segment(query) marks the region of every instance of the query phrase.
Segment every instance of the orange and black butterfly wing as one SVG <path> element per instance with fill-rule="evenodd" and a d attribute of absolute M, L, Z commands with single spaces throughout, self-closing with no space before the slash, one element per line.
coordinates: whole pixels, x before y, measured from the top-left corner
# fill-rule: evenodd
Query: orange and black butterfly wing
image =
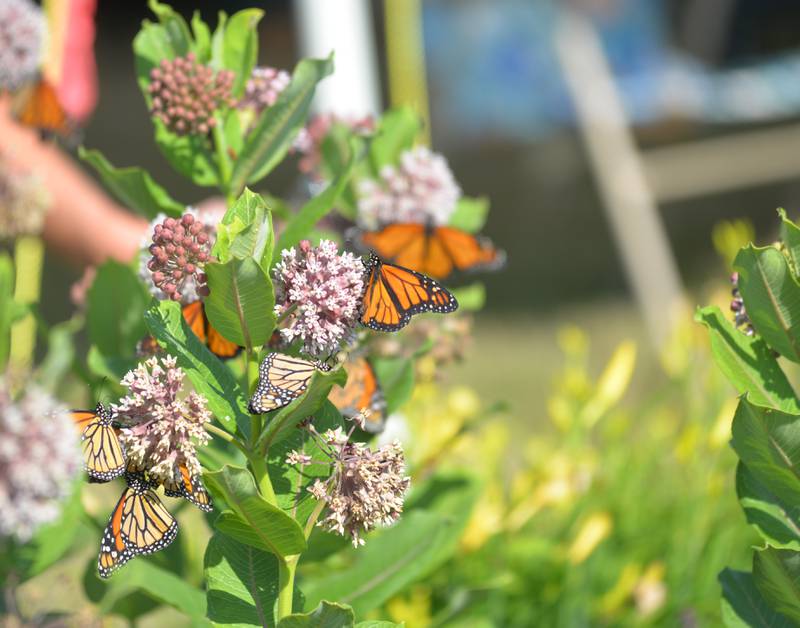
<path fill-rule="evenodd" d="M 226 359 L 234 357 L 241 351 L 241 347 L 223 337 L 210 323 L 205 313 L 203 302 L 198 300 L 183 306 L 182 311 L 184 319 L 192 331 L 209 349 L 213 353 L 218 357 L 222 359 Z"/>
<path fill-rule="evenodd" d="M 211 497 L 203 485 L 199 477 L 191 475 L 188 469 L 185 465 L 180 465 L 179 470 L 180 477 L 176 477 L 173 481 L 164 483 L 165 496 L 184 498 L 205 512 L 211 512 L 213 508 Z"/>
<path fill-rule="evenodd" d="M 477 270 L 495 270 L 504 264 L 505 260 L 504 252 L 494 247 L 488 239 L 451 227 L 437 227 L 432 230 L 430 250 L 435 251 L 441 250 L 457 270 L 465 272 Z M 431 272 L 431 277 L 444 278 Z"/>
<path fill-rule="evenodd" d="M 386 226 L 378 231 L 361 233 L 360 238 L 364 245 L 376 252 L 379 257 L 390 262 L 425 274 L 438 279 L 446 278 L 452 271 L 453 266 L 440 244 L 436 243 L 436 250 L 431 250 L 431 241 L 428 230 L 425 225 L 417 223 L 395 223 Z"/>
<path fill-rule="evenodd" d="M 68 118 L 61 105 L 54 87 L 47 80 L 42 79 L 22 92 L 15 108 L 16 117 L 21 124 L 47 132 L 55 133 L 65 136 L 70 134 L 71 128 Z"/>
<path fill-rule="evenodd" d="M 367 265 L 368 277 L 362 307 L 361 323 L 366 326 L 379 331 L 396 331 L 408 324 L 412 315 L 425 312 L 448 313 L 455 311 L 458 307 L 457 299 L 436 281 L 422 274 L 407 268 L 382 262 L 377 256 L 371 254 Z"/>
<path fill-rule="evenodd" d="M 222 359 L 234 358 L 243 349 L 235 343 L 230 341 L 225 338 L 208 322 L 207 327 L 207 345 L 210 351 L 218 357 Z"/>
<path fill-rule="evenodd" d="M 126 460 L 124 450 L 118 436 L 118 430 L 112 426 L 110 417 L 102 404 L 98 403 L 94 411 L 82 410 L 72 410 L 71 415 L 73 420 L 81 435 L 84 460 L 84 465 L 91 482 L 107 482 L 125 473 Z"/>
<path fill-rule="evenodd" d="M 206 327 L 206 320 L 202 302 L 198 300 L 183 306 L 182 309 L 183 318 L 191 330 L 202 343 L 206 344 L 207 340 Z"/>
<path fill-rule="evenodd" d="M 142 473 L 126 473 L 126 480 L 128 485 L 112 513 L 104 533 L 98 558 L 98 569 L 101 577 L 108 578 L 112 572 L 135 556 L 150 554 L 167 547 L 177 535 L 178 524 L 154 492 L 150 489 L 150 484 Z"/>
<path fill-rule="evenodd" d="M 133 497 L 135 491 L 129 487 L 126 487 L 112 513 L 102 536 L 98 561 L 98 570 L 101 577 L 107 578 L 119 567 L 123 565 L 135 556 L 135 552 L 126 543 L 121 532 L 121 526 L 125 505 L 128 499 Z"/>
<path fill-rule="evenodd" d="M 364 410 L 369 410 L 365 426 L 366 431 L 373 433 L 378 433 L 382 431 L 385 425 L 386 401 L 373 367 L 366 358 L 361 357 L 346 365 L 348 376 L 347 382 L 344 388 L 334 387 L 329 395 L 329 399 L 344 416 L 351 419 Z"/>

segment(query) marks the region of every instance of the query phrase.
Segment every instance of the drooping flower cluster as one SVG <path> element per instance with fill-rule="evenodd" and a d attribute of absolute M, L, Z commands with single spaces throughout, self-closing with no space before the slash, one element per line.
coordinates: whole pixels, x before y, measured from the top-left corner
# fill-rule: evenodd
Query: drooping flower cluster
<path fill-rule="evenodd" d="M 191 474 L 199 474 L 201 470 L 196 451 L 196 445 L 206 445 L 210 438 L 203 426 L 212 419 L 205 398 L 196 392 L 183 394 L 184 371 L 176 366 L 176 360 L 173 356 L 167 355 L 163 357 L 155 356 L 147 359 L 125 375 L 121 382 L 130 392 L 113 407 L 115 417 L 122 425 L 120 438 L 127 451 L 129 462 L 148 471 L 154 478 L 167 481 L 179 476 L 178 468 L 184 464 Z"/>
<path fill-rule="evenodd" d="M 40 181 L 38 177 L 30 173 L 21 171 L 0 155 L 0 239 L 11 239 L 26 235 L 37 235 L 41 233 L 43 227 L 46 214 L 50 204 L 50 199 Z"/>
<path fill-rule="evenodd" d="M 298 247 L 282 251 L 281 261 L 274 270 L 276 295 L 275 313 L 279 317 L 285 317 L 286 325 L 279 331 L 284 339 L 290 343 L 299 337 L 303 342 L 303 351 L 307 354 L 318 358 L 322 358 L 336 351 L 342 343 L 351 337 L 358 318 L 364 286 L 364 268 L 360 258 L 348 252 L 339 254 L 336 243 L 323 239 L 318 247 L 312 247 L 308 240 L 301 242 Z"/>
<path fill-rule="evenodd" d="M 28 540 L 38 527 L 57 518 L 61 510 L 61 503 L 69 494 L 72 482 L 82 470 L 82 458 L 79 436 L 65 408 L 44 392 L 32 386 L 28 386 L 24 395 L 18 402 L 12 401 L 6 382 L 0 379 L 0 536 L 13 537 L 22 542 Z"/>
<path fill-rule="evenodd" d="M 154 286 L 164 293 L 165 297 L 180 302 L 188 292 L 202 294 L 207 291 L 205 274 L 201 270 L 211 258 L 211 240 L 206 226 L 191 213 L 187 212 L 179 220 L 169 217 L 155 225 L 149 250 L 152 256 L 147 265 Z"/>
<path fill-rule="evenodd" d="M 318 524 L 327 530 L 351 538 L 353 545 L 357 547 L 365 543 L 363 535 L 381 525 L 389 525 L 398 519 L 402 513 L 404 497 L 410 484 L 410 477 L 405 475 L 405 460 L 402 447 L 397 440 L 373 450 L 365 443 L 349 441 L 354 429 L 345 435 L 341 427 L 319 434 L 312 425 L 308 423 L 307 428 L 330 460 L 332 474 L 325 480 L 316 480 L 308 489 L 313 497 L 326 503 L 324 515 Z M 292 450 L 287 457 L 287 464 L 307 464 L 311 461 L 309 456 Z"/>
<path fill-rule="evenodd" d="M 755 330 L 752 325 L 745 309 L 744 303 L 739 291 L 738 284 L 739 277 L 737 272 L 733 272 L 730 279 L 732 286 L 731 292 L 732 298 L 730 305 L 730 309 L 734 315 L 734 322 L 736 327 L 741 329 L 746 335 L 751 336 L 755 334 Z"/>
<path fill-rule="evenodd" d="M 211 67 L 198 63 L 194 54 L 190 52 L 184 57 L 180 57 L 170 60 L 162 60 L 159 66 L 151 70 L 148 91 L 152 98 L 151 105 L 151 114 L 164 123 L 167 128 L 179 135 L 195 134 L 200 135 L 207 135 L 216 123 L 213 115 L 215 110 L 236 104 L 231 93 L 234 77 L 233 72 L 226 70 L 214 71 Z"/>
<path fill-rule="evenodd" d="M 41 62 L 46 30 L 44 17 L 40 8 L 29 0 L 0 0 L 0 91 L 16 89 L 35 78 Z"/>
<path fill-rule="evenodd" d="M 454 178 L 445 158 L 423 146 L 402 153 L 398 167 L 387 166 L 382 169 L 380 181 L 366 179 L 359 182 L 359 221 L 365 226 L 372 228 L 382 223 L 395 222 L 418 222 L 439 225 L 446 224 L 452 214 L 461 195 L 461 191 Z"/>
<path fill-rule="evenodd" d="M 375 121 L 371 115 L 358 118 L 353 117 L 347 118 L 328 113 L 326 114 L 319 114 L 312 117 L 306 126 L 301 129 L 293 143 L 292 150 L 301 155 L 298 165 L 299 170 L 304 174 L 309 175 L 316 179 L 322 179 L 319 169 L 321 158 L 321 149 L 323 141 L 328 134 L 334 124 L 343 124 L 349 127 L 354 133 L 364 135 L 373 132 L 375 128 Z"/>
<path fill-rule="evenodd" d="M 289 85 L 291 78 L 288 72 L 271 67 L 265 66 L 254 68 L 245 86 L 245 94 L 238 104 L 238 108 L 251 108 L 258 115 L 265 109 L 275 104 L 279 96 Z"/>

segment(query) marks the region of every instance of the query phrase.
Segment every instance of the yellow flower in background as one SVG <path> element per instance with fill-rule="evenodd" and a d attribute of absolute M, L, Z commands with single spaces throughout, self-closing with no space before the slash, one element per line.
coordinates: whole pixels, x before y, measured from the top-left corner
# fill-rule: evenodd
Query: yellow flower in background
<path fill-rule="evenodd" d="M 609 616 L 614 614 L 624 606 L 631 597 L 640 579 L 642 568 L 638 563 L 628 563 L 623 569 L 614 587 L 602 596 L 598 603 L 598 610 L 602 616 Z"/>
<path fill-rule="evenodd" d="M 488 486 L 475 505 L 472 515 L 461 538 L 461 546 L 464 551 L 470 552 L 479 549 L 490 538 L 503 530 L 505 522 L 506 507 L 501 488 L 495 484 Z"/>
<path fill-rule="evenodd" d="M 587 335 L 583 330 L 576 326 L 572 325 L 568 325 L 560 329 L 557 336 L 559 346 L 566 355 L 571 357 L 576 356 L 582 356 L 586 354 L 589 346 L 589 340 Z"/>
<path fill-rule="evenodd" d="M 587 427 L 591 427 L 605 414 L 619 402 L 628 388 L 633 374 L 636 361 L 636 344 L 629 340 L 623 342 L 616 348 L 599 379 L 594 394 L 585 405 L 581 414 L 581 423 Z"/>
<path fill-rule="evenodd" d="M 574 565 L 578 565 L 587 559 L 594 551 L 610 534 L 613 528 L 613 521 L 611 515 L 606 512 L 600 512 L 590 515 L 584 522 L 568 550 L 567 555 L 570 562 Z"/>
<path fill-rule="evenodd" d="M 666 601 L 667 595 L 667 588 L 664 582 L 665 567 L 662 562 L 656 561 L 649 565 L 640 579 L 635 588 L 633 594 L 637 612 L 642 617 L 647 617 L 658 611 L 663 606 Z"/>
<path fill-rule="evenodd" d="M 746 219 L 735 219 L 730 221 L 726 220 L 719 221 L 712 227 L 712 241 L 715 249 L 728 267 L 732 268 L 733 261 L 739 250 L 755 239 L 755 230 L 752 223 Z"/>
<path fill-rule="evenodd" d="M 391 620 L 398 623 L 405 622 L 406 628 L 424 628 L 430 625 L 432 620 L 431 613 L 431 593 L 430 588 L 423 586 L 417 586 L 412 588 L 407 596 L 399 595 L 392 598 L 386 604 L 386 609 Z"/>

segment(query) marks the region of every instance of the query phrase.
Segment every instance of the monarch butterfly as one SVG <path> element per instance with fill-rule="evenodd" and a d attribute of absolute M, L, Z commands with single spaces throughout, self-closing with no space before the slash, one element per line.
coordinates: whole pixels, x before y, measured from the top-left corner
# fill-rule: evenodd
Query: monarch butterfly
<path fill-rule="evenodd" d="M 110 516 L 102 538 L 98 561 L 98 570 L 101 577 L 108 578 L 112 572 L 135 556 L 153 553 L 166 547 L 175 539 L 178 529 L 177 521 L 168 511 L 152 489 L 151 484 L 143 473 L 129 473 L 125 474 L 127 485 Z"/>
<path fill-rule="evenodd" d="M 469 271 L 483 269 L 496 269 L 504 263 L 505 254 L 494 247 L 489 240 L 452 227 L 428 225 L 417 223 L 399 223 L 386 226 L 378 231 L 360 233 L 360 240 L 384 259 L 440 280 L 448 278 L 454 271 Z"/>
<path fill-rule="evenodd" d="M 371 252 L 368 261 L 364 262 L 368 275 L 363 299 L 361 321 L 365 326 L 380 331 L 396 331 L 407 325 L 412 315 L 424 312 L 451 313 L 459 307 L 456 298 L 436 281 L 414 270 L 383 262 L 377 255 Z"/>
<path fill-rule="evenodd" d="M 59 100 L 54 87 L 44 79 L 40 80 L 22 90 L 16 99 L 14 106 L 14 113 L 21 124 L 47 132 L 56 133 L 63 136 L 69 135 L 72 130 L 72 126 Z"/>
<path fill-rule="evenodd" d="M 373 433 L 382 432 L 385 422 L 386 400 L 373 368 L 369 361 L 364 356 L 345 363 L 345 367 L 348 374 L 347 382 L 344 388 L 336 387 L 330 392 L 329 399 L 339 410 L 343 416 L 351 419 L 365 409 L 371 411 L 367 417 L 365 427 L 366 431 Z"/>
<path fill-rule="evenodd" d="M 210 323 L 206 315 L 203 303 L 199 300 L 183 306 L 182 310 L 183 316 L 188 325 L 193 332 L 209 349 L 213 353 L 218 357 L 224 359 L 235 357 L 241 351 L 241 347 L 223 337 Z"/>
<path fill-rule="evenodd" d="M 156 478 L 147 472 L 145 467 L 129 461 L 126 469 L 128 474 L 145 476 L 151 488 L 164 487 L 164 494 L 170 497 L 184 498 L 205 512 L 211 512 L 213 508 L 212 501 L 199 476 L 191 474 L 185 464 L 179 464 L 172 478 L 166 481 Z"/>
<path fill-rule="evenodd" d="M 213 509 L 211 498 L 198 476 L 192 475 L 185 465 L 181 464 L 178 468 L 178 472 L 173 480 L 163 483 L 165 495 L 172 497 L 180 497 L 186 499 L 205 512 L 211 512 Z"/>
<path fill-rule="evenodd" d="M 280 408 L 288 404 L 304 392 L 313 374 L 317 370 L 327 371 L 331 368 L 321 362 L 314 362 L 274 352 L 266 355 L 259 368 L 259 379 L 255 390 L 249 402 L 248 408 L 251 414 L 259 414 Z"/>
<path fill-rule="evenodd" d="M 123 448 L 118 436 L 118 430 L 112 426 L 110 413 L 98 402 L 94 411 L 86 410 L 72 410 L 71 415 L 76 427 L 80 430 L 83 450 L 85 468 L 89 476 L 91 482 L 106 482 L 125 473 L 125 456 Z"/>

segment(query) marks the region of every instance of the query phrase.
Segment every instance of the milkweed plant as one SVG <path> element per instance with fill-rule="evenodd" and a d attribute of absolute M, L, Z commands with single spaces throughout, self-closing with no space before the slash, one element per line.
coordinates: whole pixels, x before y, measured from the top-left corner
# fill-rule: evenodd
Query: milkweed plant
<path fill-rule="evenodd" d="M 727 626 L 791 626 L 800 622 L 800 596 L 796 586 L 800 573 L 800 529 L 798 525 L 798 498 L 800 494 L 800 404 L 795 389 L 800 351 L 800 227 L 779 209 L 780 240 L 767 246 L 747 245 L 740 249 L 733 262 L 730 311 L 725 313 L 718 306 L 699 309 L 695 318 L 707 328 L 714 358 L 719 368 L 739 394 L 732 426 L 731 446 L 739 458 L 735 473 L 736 494 L 748 522 L 758 534 L 758 542 L 752 553 L 752 567 L 748 570 L 725 569 L 719 576 L 723 595 L 723 618 Z"/>
<path fill-rule="evenodd" d="M 480 491 L 474 475 L 429 464 L 419 470 L 406 459 L 400 410 L 411 396 L 422 359 L 443 366 L 460 356 L 472 312 L 483 305 L 483 285 L 473 279 L 457 288 L 422 277 L 417 298 L 436 298 L 435 312 L 459 312 L 407 319 L 427 309 L 393 296 L 387 307 L 409 310 L 377 331 L 362 324 L 370 270 L 351 230 L 392 222 L 449 226 L 471 235 L 483 227 L 489 203 L 463 195 L 444 158 L 419 145 L 420 121 L 411 109 L 397 108 L 377 118 L 351 119 L 309 112 L 316 85 L 334 71 L 334 59 L 302 59 L 292 71 L 257 66 L 259 9 L 248 9 L 219 19 L 214 31 L 195 14 L 189 22 L 167 5 L 151 0 L 155 20 L 144 22 L 133 43 L 136 77 L 152 120 L 156 145 L 172 167 L 195 184 L 225 198 L 225 209 L 216 213 L 179 202 L 143 168 L 113 166 L 99 151 L 80 147 L 79 155 L 123 204 L 152 221 L 138 258 L 130 264 L 109 261 L 92 270 L 71 292 L 77 308 L 69 320 L 48 328 L 38 315 L 41 218 L 52 203 L 38 192 L 36 175 L 3 168 L 0 188 L 1 232 L 15 252 L 0 256 L 0 360 L 7 366 L 0 387 L 0 530 L 6 613 L 18 613 L 15 589 L 80 547 L 96 547 L 83 577 L 86 596 L 106 612 L 121 612 L 133 619 L 156 603 L 167 604 L 196 623 L 272 626 L 392 626 L 374 617 L 386 600 L 446 562 L 454 553 Z M 310 193 L 304 202 L 287 201 L 268 194 L 269 174 L 286 158 L 296 161 Z M 78 430 L 59 394 L 85 409 L 91 427 Z M 89 347 L 85 358 L 76 352 L 74 339 L 85 333 Z M 109 466 L 87 483 L 83 465 Z M 92 393 L 89 399 L 65 390 L 64 381 Z M 108 452 L 118 446 L 121 464 Z"/>

